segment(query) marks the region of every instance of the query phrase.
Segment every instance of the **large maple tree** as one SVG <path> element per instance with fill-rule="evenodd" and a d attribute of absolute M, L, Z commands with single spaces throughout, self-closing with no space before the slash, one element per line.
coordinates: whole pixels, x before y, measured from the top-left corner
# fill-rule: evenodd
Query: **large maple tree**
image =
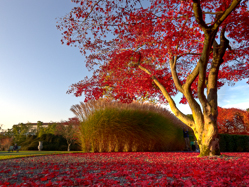
<path fill-rule="evenodd" d="M 232 84 L 237 81 L 248 77 L 249 25 L 248 0 L 152 0 L 148 1 L 136 0 L 72 0 L 76 5 L 69 14 L 59 20 L 57 27 L 62 31 L 62 42 L 70 46 L 78 46 L 82 54 L 86 55 L 86 65 L 89 70 L 94 70 L 92 77 L 73 84 L 69 92 L 79 96 L 84 93 L 86 101 L 107 96 L 119 101 L 129 103 L 137 99 L 155 100 L 161 103 L 168 103 L 173 113 L 194 131 L 200 148 L 200 156 L 215 155 L 220 155 L 218 130 L 217 125 L 217 90 L 227 82 Z M 180 91 L 183 95 L 180 103 L 189 104 L 194 120 L 190 119 L 178 109 L 172 97 L 176 95 Z"/>

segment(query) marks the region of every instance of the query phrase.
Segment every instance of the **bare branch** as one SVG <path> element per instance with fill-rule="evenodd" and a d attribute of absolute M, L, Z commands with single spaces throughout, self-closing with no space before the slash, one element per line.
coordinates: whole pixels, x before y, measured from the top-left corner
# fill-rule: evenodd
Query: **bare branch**
<path fill-rule="evenodd" d="M 96 5 L 98 5 L 99 2 L 103 0 L 100 0 L 94 4 L 89 13 L 83 22 L 85 22 L 88 18 L 89 16 L 92 12 Z"/>
<path fill-rule="evenodd" d="M 233 60 L 237 61 L 239 64 L 244 64 L 244 63 L 236 59 Z"/>
<path fill-rule="evenodd" d="M 201 55 L 203 53 L 184 53 L 177 56 L 177 58 L 179 58 L 186 55 Z"/>
<path fill-rule="evenodd" d="M 137 1 L 139 2 L 141 7 L 143 8 L 142 4 L 140 0 Z"/>

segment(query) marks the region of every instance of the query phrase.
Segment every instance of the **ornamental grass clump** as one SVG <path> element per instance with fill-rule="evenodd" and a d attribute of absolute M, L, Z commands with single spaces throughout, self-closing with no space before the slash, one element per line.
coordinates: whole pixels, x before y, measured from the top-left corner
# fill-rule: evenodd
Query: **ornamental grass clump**
<path fill-rule="evenodd" d="M 80 105 L 74 105 L 71 109 L 81 121 L 80 126 L 79 138 L 81 143 L 82 151 L 87 152 L 129 152 L 133 151 L 137 152 L 144 151 L 142 152 L 157 151 L 176 151 L 184 149 L 184 141 L 182 133 L 182 128 L 187 126 L 167 110 L 152 104 L 135 102 L 128 104 L 110 101 L 106 99 L 96 101 L 92 101 L 85 103 L 80 103 Z"/>

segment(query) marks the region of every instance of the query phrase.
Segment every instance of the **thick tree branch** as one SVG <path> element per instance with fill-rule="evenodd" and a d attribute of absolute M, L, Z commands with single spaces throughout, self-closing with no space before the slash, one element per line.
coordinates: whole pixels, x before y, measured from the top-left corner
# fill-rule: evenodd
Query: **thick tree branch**
<path fill-rule="evenodd" d="M 197 22 L 203 30 L 205 32 L 208 27 L 204 21 L 203 19 L 202 12 L 200 5 L 200 0 L 193 0 L 193 8 L 195 17 Z"/>
<path fill-rule="evenodd" d="M 206 79 L 206 71 L 207 65 L 209 58 L 209 56 L 214 39 L 220 25 L 225 19 L 235 8 L 238 4 L 239 4 L 240 0 L 234 0 L 231 4 L 229 8 L 220 16 L 217 17 L 219 17 L 211 28 L 212 33 L 208 28 L 208 31 L 206 25 L 204 22 L 202 18 L 202 12 L 200 6 L 200 1 L 198 0 L 193 0 L 194 2 L 193 6 L 195 14 L 196 19 L 199 24 L 205 33 L 205 37 L 203 51 L 200 59 L 198 63 L 200 63 L 199 70 L 198 91 L 198 96 L 203 108 L 203 112 L 206 116 L 206 111 L 210 111 L 211 107 L 207 99 L 204 94 L 204 91 Z M 208 82 L 208 87 L 210 84 L 208 80 Z"/>
<path fill-rule="evenodd" d="M 155 76 L 152 76 L 152 79 L 154 82 L 162 92 L 164 96 L 168 102 L 172 111 L 176 116 L 177 117 L 184 123 L 190 127 L 193 127 L 194 125 L 194 121 L 190 119 L 177 108 L 175 103 L 174 101 L 169 94 L 165 88 L 158 80 Z M 152 75 L 150 71 L 144 67 L 139 64 L 138 67 L 143 71 L 150 75 Z"/>
<path fill-rule="evenodd" d="M 219 29 L 218 28 L 221 24 L 229 15 L 239 4 L 241 1 L 242 0 L 233 0 L 233 1 L 230 6 L 230 7 L 226 9 L 224 13 L 216 20 L 212 27 L 212 31 L 213 30 Z"/>
<path fill-rule="evenodd" d="M 143 71 L 150 75 L 152 75 L 151 72 L 151 71 L 144 67 L 139 64 L 138 67 Z"/>
<path fill-rule="evenodd" d="M 189 74 L 186 80 L 186 82 L 183 86 L 184 89 L 189 89 L 192 84 L 198 75 L 199 71 L 199 66 L 198 62 L 196 66 L 190 75 Z"/>
<path fill-rule="evenodd" d="M 173 79 L 176 87 L 186 98 L 192 111 L 196 124 L 203 124 L 203 117 L 200 106 L 199 105 L 194 98 L 192 94 L 191 87 L 192 84 L 198 74 L 198 65 L 188 77 L 187 82 L 187 84 L 184 84 L 184 88 L 181 84 L 177 75 L 176 70 L 176 64 L 178 57 L 174 56 L 170 51 L 170 56 L 172 56 L 170 60 L 170 66 Z M 197 119 L 197 116 L 200 116 L 201 114 L 201 117 Z M 193 126 L 193 129 L 197 128 Z M 200 130 L 201 127 L 197 129 Z M 176 50 L 178 47 L 177 45 Z"/>
<path fill-rule="evenodd" d="M 176 87 L 181 93 L 183 93 L 183 89 L 177 74 L 176 69 L 176 65 L 177 57 L 175 57 L 173 56 L 170 60 L 170 65 L 172 77 Z"/>
<path fill-rule="evenodd" d="M 212 107 L 213 108 L 217 110 L 217 87 L 218 73 L 220 65 L 223 63 L 223 58 L 225 54 L 225 52 L 227 48 L 230 49 L 229 42 L 225 37 L 225 31 L 226 27 L 225 27 L 221 30 L 220 37 L 220 44 L 219 46 L 215 40 L 214 39 L 213 46 L 213 58 L 209 75 L 208 77 L 207 98 L 208 101 Z M 216 115 L 218 114 L 213 114 Z"/>
<path fill-rule="evenodd" d="M 220 53 L 222 59 L 224 55 L 227 48 L 230 50 L 231 50 L 231 46 L 229 45 L 229 41 L 225 36 L 225 31 L 226 27 L 224 27 L 221 32 L 220 35 L 220 46 L 221 44 Z"/>
<path fill-rule="evenodd" d="M 202 59 L 199 59 L 201 60 L 197 63 L 200 63 L 199 69 L 199 73 L 198 88 L 198 97 L 203 109 L 203 113 L 205 113 L 206 109 L 207 106 L 208 108 L 208 102 L 204 93 L 204 90 L 206 82 L 206 71 L 207 65 L 203 63 Z"/>
<path fill-rule="evenodd" d="M 209 60 L 209 55 L 211 50 L 212 42 L 214 39 L 215 34 L 207 34 L 206 32 L 205 37 L 203 51 L 201 56 L 198 62 L 199 70 L 198 88 L 197 86 L 198 93 L 198 97 L 200 102 L 202 106 L 204 116 L 206 113 L 206 111 L 210 109 L 208 102 L 204 93 L 204 89 L 206 84 L 206 76 L 207 64 Z"/>
<path fill-rule="evenodd" d="M 215 40 L 214 39 L 213 46 L 213 59 L 209 73 L 207 84 L 207 100 L 212 110 L 208 110 L 210 111 L 208 115 L 209 116 L 212 118 L 215 122 L 218 114 L 217 105 L 217 83 L 219 67 L 220 66 L 219 59 L 219 46 Z"/>
<path fill-rule="evenodd" d="M 192 111 L 195 120 L 196 119 L 197 119 L 196 115 L 197 117 L 200 113 L 201 118 L 198 119 L 201 120 L 196 123 L 201 124 L 203 121 L 203 117 L 200 106 L 199 105 L 194 98 L 192 94 L 191 87 L 192 84 L 198 75 L 199 73 L 199 62 L 192 72 L 187 78 L 186 82 L 183 86 L 184 91 L 184 95 L 188 101 L 190 107 Z"/>
<path fill-rule="evenodd" d="M 214 39 L 213 46 L 213 57 L 211 67 L 209 73 L 208 79 L 207 94 L 207 101 L 210 108 L 208 111 L 210 111 L 206 114 L 211 118 L 211 120 L 216 122 L 218 114 L 217 103 L 217 84 L 219 68 L 222 63 L 223 63 L 223 59 L 225 52 L 227 48 L 230 48 L 229 43 L 229 42 L 225 37 L 225 31 L 226 27 L 222 28 L 220 36 L 220 44 L 219 46 L 215 40 Z"/>
<path fill-rule="evenodd" d="M 191 86 L 194 81 L 198 75 L 199 73 L 199 64 L 197 64 L 197 65 L 192 72 L 187 78 L 185 84 L 183 86 L 184 91 L 186 95 L 185 97 L 187 96 L 189 101 L 192 102 L 194 102 L 195 100 L 196 104 L 197 104 L 197 103 L 194 98 L 191 92 Z"/>

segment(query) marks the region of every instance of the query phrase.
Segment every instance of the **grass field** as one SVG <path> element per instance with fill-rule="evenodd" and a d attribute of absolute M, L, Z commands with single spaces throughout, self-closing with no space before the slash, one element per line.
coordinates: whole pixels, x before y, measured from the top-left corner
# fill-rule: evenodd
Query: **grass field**
<path fill-rule="evenodd" d="M 4 151 L 0 151 L 0 160 L 11 159 L 15 158 L 28 157 L 34 156 L 51 155 L 61 154 L 74 153 L 83 153 L 80 151 L 68 151 L 70 152 L 66 151 L 23 151 L 15 152 L 17 151 L 12 152 Z"/>

